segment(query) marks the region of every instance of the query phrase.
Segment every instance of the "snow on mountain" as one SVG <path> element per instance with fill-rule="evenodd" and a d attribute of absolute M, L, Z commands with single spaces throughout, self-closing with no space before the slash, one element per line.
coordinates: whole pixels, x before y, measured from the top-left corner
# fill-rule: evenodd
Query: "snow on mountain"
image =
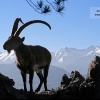
<path fill-rule="evenodd" d="M 3 51 L 5 52 L 0 53 L 0 64 L 9 64 L 14 62 L 15 60 L 14 50 L 13 52 L 12 50 L 10 54 L 9 55 L 7 51 Z"/>
<path fill-rule="evenodd" d="M 64 69 L 69 72 L 73 71 L 71 70 L 76 70 L 83 74 L 87 73 L 88 67 L 90 63 L 93 59 L 95 55 L 100 56 L 100 47 L 98 46 L 93 45 L 85 49 L 67 48 L 69 47 L 67 47 L 61 48 L 61 49 L 55 52 L 51 52 L 52 56 L 52 60 L 51 65 L 53 65 Z M 5 50 L 5 52 L 0 53 L 0 64 L 10 64 L 14 62 L 15 62 L 15 56 L 13 50 L 8 56 L 8 54 Z"/>
<path fill-rule="evenodd" d="M 100 56 L 100 48 L 99 46 L 95 46 L 93 45 L 85 49 L 81 49 L 71 48 L 65 47 L 56 52 L 52 52 L 52 58 L 53 56 L 52 62 L 51 64 L 64 69 L 68 71 L 69 72 L 73 71 L 71 70 L 76 70 L 83 74 L 87 73 L 88 67 L 90 63 L 93 59 L 95 55 Z"/>

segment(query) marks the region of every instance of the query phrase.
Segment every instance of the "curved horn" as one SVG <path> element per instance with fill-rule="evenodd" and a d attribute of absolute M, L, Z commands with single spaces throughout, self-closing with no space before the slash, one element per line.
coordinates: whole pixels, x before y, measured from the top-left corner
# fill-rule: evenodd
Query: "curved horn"
<path fill-rule="evenodd" d="M 24 24 L 21 19 L 22 18 L 16 18 L 13 24 L 13 26 L 11 32 L 11 36 L 14 35 L 18 28 L 18 25 L 19 21 L 23 24 Z"/>
<path fill-rule="evenodd" d="M 31 20 L 33 21 L 29 21 L 27 22 L 23 25 L 15 32 L 14 36 L 19 36 L 19 35 L 24 28 L 31 24 L 37 23 L 41 23 L 47 25 L 51 30 L 51 26 L 46 22 L 41 20 Z"/>

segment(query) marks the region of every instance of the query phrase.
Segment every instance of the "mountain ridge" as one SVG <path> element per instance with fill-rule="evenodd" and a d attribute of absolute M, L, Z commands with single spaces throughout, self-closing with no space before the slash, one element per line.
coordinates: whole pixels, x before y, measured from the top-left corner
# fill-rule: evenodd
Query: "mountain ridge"
<path fill-rule="evenodd" d="M 52 56 L 52 58 L 51 65 L 59 67 L 64 69 L 69 72 L 71 72 L 73 70 L 78 70 L 80 73 L 85 74 L 87 70 L 89 64 L 94 57 L 95 55 L 100 56 L 100 46 L 90 45 L 92 46 L 87 47 L 89 48 L 84 49 L 80 49 L 72 48 L 64 47 L 59 50 L 55 52 L 51 52 Z M 0 53 L 0 64 L 9 64 L 15 62 L 15 56 L 13 51 L 8 55 L 7 51 L 3 51 L 5 52 Z"/>

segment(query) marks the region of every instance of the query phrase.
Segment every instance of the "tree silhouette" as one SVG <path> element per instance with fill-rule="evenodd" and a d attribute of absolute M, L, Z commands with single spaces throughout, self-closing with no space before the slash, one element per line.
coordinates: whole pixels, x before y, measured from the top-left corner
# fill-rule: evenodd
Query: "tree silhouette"
<path fill-rule="evenodd" d="M 33 0 L 26 0 L 26 1 L 29 5 L 30 6 L 37 12 L 40 14 L 44 14 L 51 13 L 51 11 L 54 10 L 60 14 L 63 15 L 61 14 L 65 14 L 61 11 L 65 10 L 65 2 L 69 0 L 54 0 L 52 3 L 47 0 L 45 0 L 47 4 L 44 4 L 43 0 L 37 0 L 37 2 L 36 3 L 32 2 L 35 0 L 31 1 Z M 52 8 L 53 8 L 54 9 L 52 9 Z"/>

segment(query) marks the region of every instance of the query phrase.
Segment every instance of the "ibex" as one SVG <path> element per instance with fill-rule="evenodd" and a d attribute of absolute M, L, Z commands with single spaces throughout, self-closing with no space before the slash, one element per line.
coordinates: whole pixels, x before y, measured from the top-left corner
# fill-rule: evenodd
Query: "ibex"
<path fill-rule="evenodd" d="M 41 87 L 44 81 L 44 86 L 45 90 L 48 90 L 47 85 L 47 79 L 49 68 L 51 61 L 51 53 L 44 47 L 37 45 L 34 46 L 30 45 L 25 45 L 23 42 L 25 38 L 26 37 L 20 38 L 19 35 L 24 28 L 31 24 L 37 23 L 41 23 L 47 25 L 51 30 L 51 26 L 46 22 L 41 20 L 35 20 L 29 21 L 25 23 L 22 22 L 21 18 L 16 18 L 13 25 L 11 33 L 9 37 L 5 43 L 3 45 L 3 49 L 8 51 L 9 54 L 11 50 L 15 50 L 14 51 L 16 58 L 16 62 L 15 60 L 16 65 L 20 70 L 22 77 L 24 86 L 24 90 L 27 91 L 26 80 L 26 74 L 29 74 L 29 78 L 30 90 L 32 93 L 33 89 L 33 84 L 32 86 L 33 81 L 34 71 L 35 71 L 40 80 L 40 82 L 36 90 L 34 91 L 36 92 L 40 91 Z M 22 26 L 18 28 L 18 24 L 19 20 L 23 25 Z M 42 69 L 44 73 L 44 77 L 42 74 Z"/>

